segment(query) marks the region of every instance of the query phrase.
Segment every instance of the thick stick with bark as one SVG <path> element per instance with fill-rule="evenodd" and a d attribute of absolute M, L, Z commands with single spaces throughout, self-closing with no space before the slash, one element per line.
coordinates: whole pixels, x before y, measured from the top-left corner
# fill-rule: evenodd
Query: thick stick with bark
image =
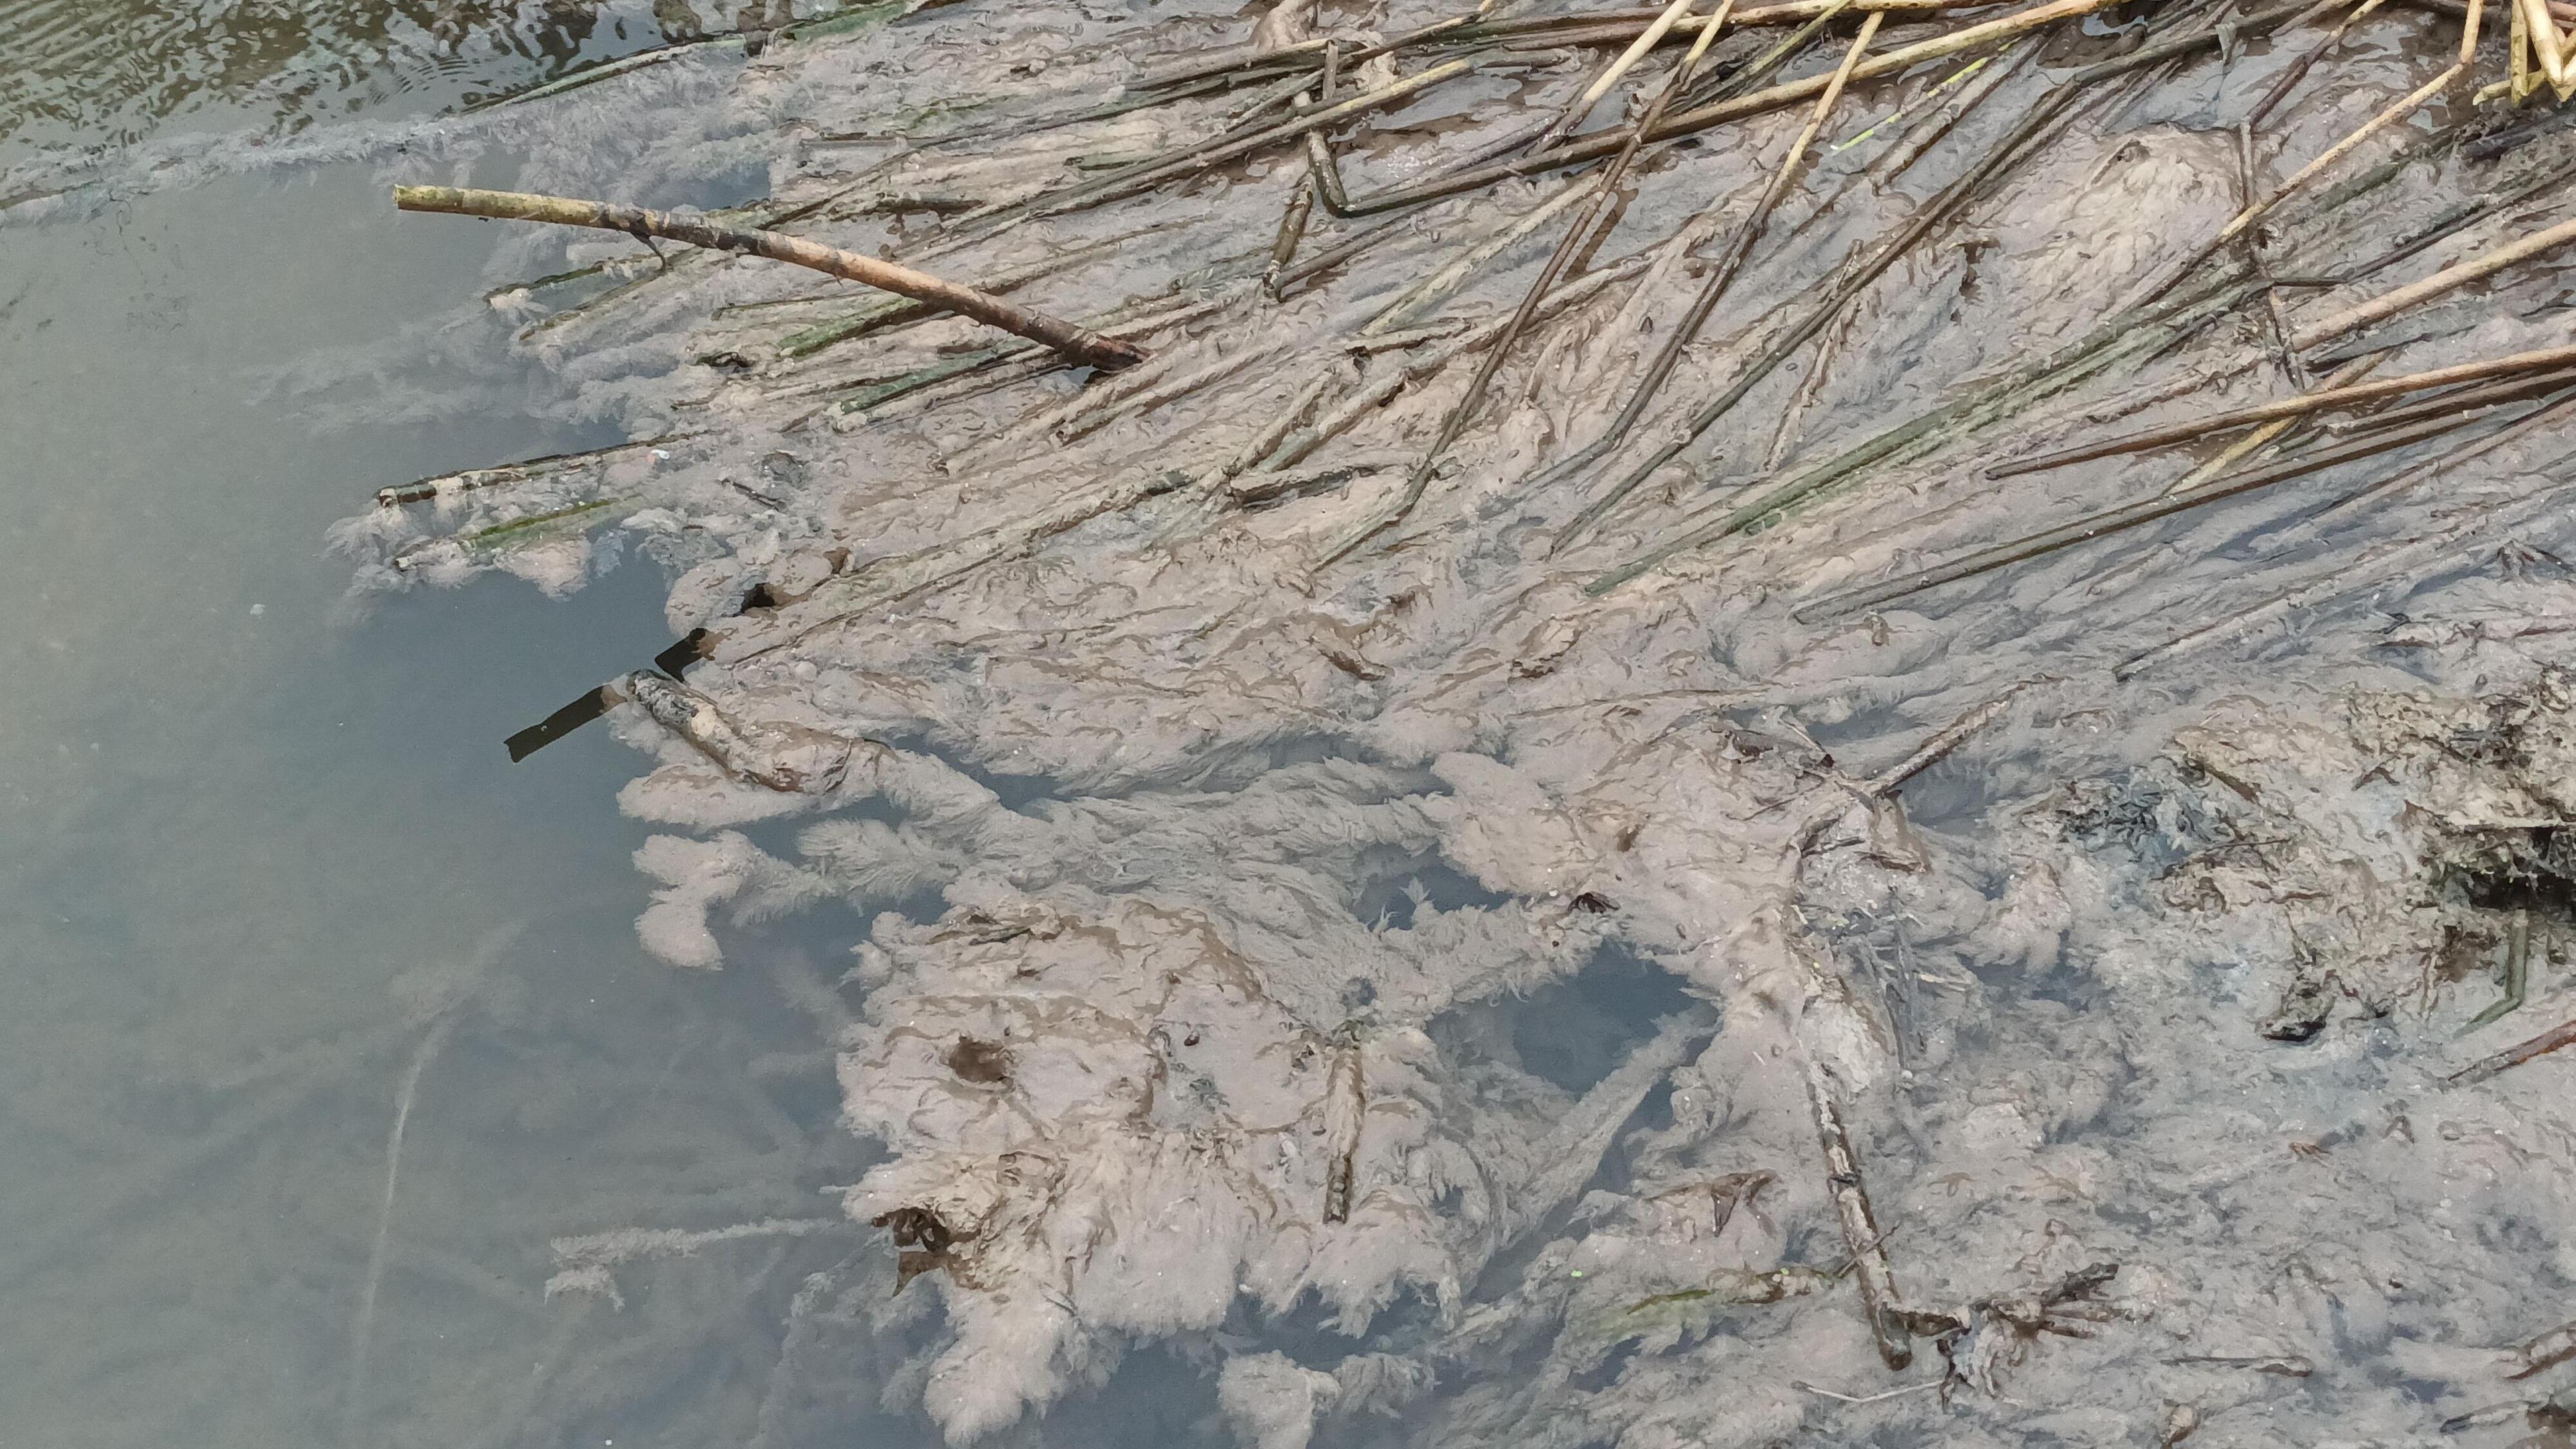
<path fill-rule="evenodd" d="M 1079 362 L 1109 370 L 1129 366 L 1147 357 L 1141 348 L 977 290 L 892 263 L 777 232 L 725 226 L 633 206 L 533 194 L 444 187 L 397 186 L 394 199 L 398 209 L 561 224 L 622 232 L 640 238 L 659 237 L 711 249 L 763 256 L 901 294 L 1043 344 Z"/>

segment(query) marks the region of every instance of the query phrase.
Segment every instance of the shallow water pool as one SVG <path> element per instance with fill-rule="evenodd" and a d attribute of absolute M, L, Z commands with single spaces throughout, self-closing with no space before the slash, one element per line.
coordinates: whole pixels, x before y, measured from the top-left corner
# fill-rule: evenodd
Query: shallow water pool
<path fill-rule="evenodd" d="M 563 602 L 521 584 L 419 593 L 355 610 L 323 534 L 383 484 L 612 439 L 596 425 L 542 422 L 547 385 L 508 357 L 503 324 L 478 316 L 494 232 L 399 220 L 369 167 L 233 179 L 119 202 L 94 218 L 0 229 L 0 656 L 10 683 L 0 699 L 0 1245 L 0 1442 L 77 1446 L 740 1442 L 756 1430 L 796 1283 L 857 1249 L 857 1230 L 761 1235 L 707 1249 L 625 1303 L 545 1297 L 551 1239 L 636 1225 L 684 1230 L 836 1216 L 818 1189 L 855 1173 L 815 1018 L 788 1006 L 780 985 L 838 973 L 789 943 L 726 974 L 676 974 L 635 947 L 637 830 L 613 806 L 632 758 L 597 730 L 514 769 L 500 738 L 661 643 L 656 570 L 630 568 Z M 109 144 L 201 125 L 291 125 L 353 108 L 412 109 L 656 38 L 651 15 L 561 6 L 480 7 L 442 50 L 402 4 L 305 6 L 293 23 L 138 4 L 84 8 L 85 44 L 51 44 L 47 10 L 14 20 L 41 61 L 0 94 L 8 145 Z"/>

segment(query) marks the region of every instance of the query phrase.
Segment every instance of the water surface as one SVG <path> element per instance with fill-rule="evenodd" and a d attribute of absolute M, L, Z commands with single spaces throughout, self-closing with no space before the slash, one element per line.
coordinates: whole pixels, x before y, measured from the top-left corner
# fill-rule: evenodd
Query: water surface
<path fill-rule="evenodd" d="M 733 13 L 705 0 L 660 0 L 651 6 L 582 0 L 301 0 L 297 3 L 204 4 L 181 0 L 25 0 L 0 18 L 0 39 L 11 59 L 0 71 L 0 161 L 13 149 L 129 143 L 175 126 L 297 129 L 334 115 L 404 113 L 473 100 L 554 78 L 579 65 L 733 26 Z"/>
<path fill-rule="evenodd" d="M 641 956 L 629 925 L 646 892 L 627 859 L 643 837 L 612 804 L 632 758 L 597 730 L 513 769 L 500 737 L 659 645 L 659 573 L 638 566 L 562 603 L 519 584 L 414 595 L 356 614 L 323 534 L 380 486 L 443 470 L 611 440 L 603 427 L 542 421 L 549 395 L 479 308 L 495 231 L 401 220 L 363 167 L 222 182 L 127 202 L 85 222 L 0 229 L 0 765 L 0 1284 L 0 1439 L 60 1446 L 747 1442 L 766 1423 L 867 1422 L 866 1407 L 761 1408 L 799 1278 L 849 1258 L 856 1233 L 746 1239 L 628 1285 L 625 1303 L 544 1297 L 551 1237 L 632 1226 L 691 1229 L 833 1215 L 819 1189 L 854 1173 L 815 1019 L 788 1006 L 779 981 L 821 982 L 841 968 L 783 941 L 728 974 L 680 975 Z M 237 123 L 279 129 L 347 109 L 420 107 L 656 39 L 649 16 L 577 5 L 147 5 L 21 6 L 0 103 L 0 145 L 115 145 L 147 132 Z M 389 1144 L 405 1099 L 399 1173 L 387 1198 Z"/>

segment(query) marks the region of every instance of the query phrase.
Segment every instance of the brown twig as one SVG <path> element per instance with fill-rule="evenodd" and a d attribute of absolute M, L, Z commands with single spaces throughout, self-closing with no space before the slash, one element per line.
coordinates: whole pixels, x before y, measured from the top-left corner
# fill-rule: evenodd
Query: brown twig
<path fill-rule="evenodd" d="M 2446 1078 L 2447 1083 L 2456 1085 L 2484 1080 L 2503 1071 L 2576 1043 L 2576 1019 L 2572 1019 L 2536 1036 L 2475 1062 Z"/>
<path fill-rule="evenodd" d="M 2272 420 L 2255 428 L 2174 480 L 2164 491 L 2169 495 L 2184 493 L 2226 473 L 2251 456 L 2262 453 L 2303 422 L 2298 416 Z M 2383 361 L 2388 353 L 2381 349 L 2356 356 L 2325 380 L 2325 389 L 2357 384 Z M 2277 339 L 2287 363 L 2296 365 L 2295 354 L 2289 352 L 2285 326 Z M 2277 292 L 2267 288 L 2264 295 L 2277 315 Z"/>
<path fill-rule="evenodd" d="M 2556 1327 L 2527 1341 L 2515 1349 L 2516 1367 L 2505 1375 L 2509 1379 L 2523 1379 L 2576 1356 L 2576 1321 Z"/>
<path fill-rule="evenodd" d="M 2278 74 L 2248 110 L 2241 124 L 2248 130 L 2261 123 L 2278 104 L 2304 79 L 2323 56 L 2337 47 L 2354 27 L 2378 8 L 2382 0 L 2362 0 L 2320 42 L 2304 51 Z M 2336 9 L 2343 0 L 2319 0 L 2291 28 Z M 2252 205 L 2258 198 L 2251 194 L 2244 198 L 2245 204 Z"/>
<path fill-rule="evenodd" d="M 2233 239 L 2292 194 L 2336 164 L 2374 134 L 2412 112 L 2447 87 L 2465 70 L 2465 61 L 2450 66 L 2406 96 L 2388 105 L 2359 127 L 2343 137 L 2272 191 L 2269 196 L 2247 205 L 2221 229 L 2220 241 Z"/>
<path fill-rule="evenodd" d="M 397 186 L 393 196 L 398 209 L 563 224 L 625 233 L 639 238 L 660 237 L 714 250 L 763 256 L 898 293 L 1040 343 L 1082 363 L 1109 370 L 1129 366 L 1148 356 L 1143 349 L 994 296 L 889 262 L 772 231 L 730 227 L 633 206 L 535 194 L 445 187 Z"/>
<path fill-rule="evenodd" d="M 2459 545 L 2468 534 L 2492 527 L 2498 520 L 2484 511 L 2433 535 L 2403 537 L 2358 558 L 2340 558 L 2307 580 L 2227 616 L 2197 626 L 2119 662 L 2112 671 L 2115 680 L 2125 682 L 2157 664 L 2213 644 L 2233 642 L 2296 614 L 2376 587 L 2395 574 L 2421 566 Z M 2456 447 L 2431 461 L 2342 499 L 2317 515 L 2319 519 L 2366 499 L 2426 481 L 2564 417 L 2576 395 L 2547 405 L 2501 431 Z M 2546 509 L 2555 489 L 2519 501 Z M 2299 527 L 2314 528 L 2316 518 Z"/>
<path fill-rule="evenodd" d="M 2351 421 L 2325 424 L 2325 430 L 2338 436 L 2352 436 L 2427 419 L 2465 412 L 2561 391 L 2576 382 L 2576 368 L 2564 367 L 2442 392 L 2428 398 L 2381 413 L 2373 413 Z"/>
<path fill-rule="evenodd" d="M 1852 1254 L 1864 1310 L 1881 1358 L 1891 1370 L 1902 1370 L 1912 1363 L 1912 1346 L 1898 1306 L 1899 1298 L 1890 1264 L 1859 1171 L 1859 1165 L 1829 1074 L 1821 1064 L 1810 1060 L 1806 1071 L 1812 1111 L 1826 1162 L 1829 1189 L 1846 1242 Z"/>

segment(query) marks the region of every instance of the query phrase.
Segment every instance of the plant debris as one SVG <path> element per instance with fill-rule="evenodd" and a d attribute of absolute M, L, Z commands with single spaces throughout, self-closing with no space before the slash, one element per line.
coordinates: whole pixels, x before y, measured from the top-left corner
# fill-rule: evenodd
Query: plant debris
<path fill-rule="evenodd" d="M 939 297 L 873 301 L 724 255 L 531 240 L 495 307 L 645 445 L 398 490 L 339 534 L 374 589 L 503 571 L 570 589 L 632 550 L 670 570 L 672 649 L 513 741 L 516 757 L 598 715 L 653 762 L 620 801 L 656 826 L 647 946 L 710 967 L 758 920 L 829 898 L 855 907 L 843 1119 L 888 1154 L 844 1198 L 900 1248 L 906 1397 L 963 1444 L 1109 1381 L 1135 1347 L 1171 1343 L 1211 1368 L 1221 1417 L 1249 1444 L 1289 1449 L 1396 1412 L 1420 1442 L 1765 1444 L 1862 1414 L 1909 1443 L 2237 1440 L 2296 1362 L 2317 1434 L 2412 1441 L 2494 1399 L 2494 1369 L 2438 1350 L 2529 1333 L 2536 1288 L 2484 1225 L 2510 1221 L 2550 1263 L 2575 1169 L 2534 1066 L 2552 1035 L 2494 1054 L 2495 1005 L 2568 1016 L 2556 963 L 2576 934 L 2575 588 L 2558 558 L 2570 403 L 2558 201 L 2572 137 L 2509 116 L 2567 73 L 2555 10 L 2323 5 L 1850 3 L 1321 7 L 1290 0 L 1255 18 L 1194 3 L 1132 30 L 958 7 L 762 55 L 716 110 L 775 143 L 767 199 L 634 233 L 736 226 L 945 278 L 1146 359 L 1112 375 L 983 330 Z M 1573 1086 L 1521 1007 L 1551 991 L 1616 1030 Z M 641 196 L 655 173 L 599 184 L 567 141 L 522 184 Z M 677 66 L 487 113 L 525 128 Z M 1949 1361 L 1939 1388 L 1891 1378 L 1928 1341 Z M 1610 963 L 1636 962 L 1667 994 L 1629 1002 Z"/>

